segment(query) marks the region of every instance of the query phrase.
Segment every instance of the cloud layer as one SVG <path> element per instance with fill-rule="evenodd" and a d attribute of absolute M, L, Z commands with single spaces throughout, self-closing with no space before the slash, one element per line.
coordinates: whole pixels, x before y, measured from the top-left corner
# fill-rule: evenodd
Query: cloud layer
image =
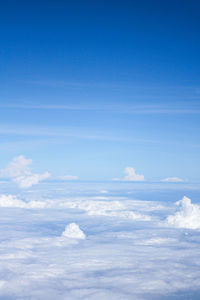
<path fill-rule="evenodd" d="M 66 183 L 60 182 L 51 183 L 47 182 L 36 189 L 18 191 L 16 195 L 10 195 L 5 183 L 0 183 L 4 194 L 0 196 L 0 208 L 1 212 L 0 225 L 1 229 L 0 242 L 0 270 L 1 274 L 0 285 L 0 299 L 20 299 L 24 300 L 47 299 L 75 300 L 82 299 L 136 300 L 185 299 L 199 299 L 199 262 L 200 258 L 199 249 L 200 242 L 199 231 L 199 222 L 200 216 L 199 205 L 191 203 L 190 199 L 185 197 L 175 205 L 169 201 L 153 200 L 155 195 L 150 184 L 135 183 L 128 186 L 123 182 L 104 184 L 93 184 L 71 183 L 66 191 Z M 166 186 L 161 184 L 156 193 L 161 198 L 166 192 Z M 147 201 L 138 199 L 145 198 L 142 190 L 146 186 L 149 192 Z M 180 193 L 182 185 L 173 185 L 173 199 L 177 193 L 175 186 Z M 133 185 L 135 193 L 137 186 L 137 201 L 133 196 Z"/>

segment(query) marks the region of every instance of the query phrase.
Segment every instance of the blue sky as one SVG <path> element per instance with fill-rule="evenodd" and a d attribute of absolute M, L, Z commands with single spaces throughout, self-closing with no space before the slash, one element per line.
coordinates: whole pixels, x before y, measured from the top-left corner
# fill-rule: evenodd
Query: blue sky
<path fill-rule="evenodd" d="M 0 75 L 0 165 L 2 169 L 14 156 L 23 155 L 33 159 L 35 169 L 40 171 L 47 170 L 54 176 L 69 174 L 76 175 L 81 179 L 108 180 L 114 177 L 123 177 L 123 169 L 128 166 L 134 167 L 139 174 L 144 174 L 146 180 L 159 180 L 166 177 L 178 177 L 188 180 L 200 180 L 199 170 L 200 166 L 199 152 L 200 148 L 200 62 L 199 58 L 200 48 L 199 34 L 200 22 L 200 1 L 174 1 L 28 1 L 9 1 L 1 6 L 0 19 L 1 26 Z"/>

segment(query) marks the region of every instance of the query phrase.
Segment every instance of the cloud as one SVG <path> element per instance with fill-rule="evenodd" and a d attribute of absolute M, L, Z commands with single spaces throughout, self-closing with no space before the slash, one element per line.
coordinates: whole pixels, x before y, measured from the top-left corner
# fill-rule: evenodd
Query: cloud
<path fill-rule="evenodd" d="M 144 175 L 136 174 L 136 172 L 134 168 L 130 167 L 126 167 L 124 170 L 124 173 L 127 174 L 123 177 L 125 178 L 114 178 L 111 180 L 116 181 L 121 181 L 119 180 L 126 181 L 144 181 L 145 179 L 144 180 Z"/>
<path fill-rule="evenodd" d="M 106 190 L 100 190 L 99 193 L 102 194 L 108 194 L 110 192 Z"/>
<path fill-rule="evenodd" d="M 199 262 L 200 256 L 199 252 L 200 238 L 199 231 L 181 229 L 173 225 L 167 226 L 163 217 L 168 215 L 174 208 L 171 200 L 167 201 L 160 189 L 164 190 L 162 183 L 157 191 L 157 184 L 148 185 L 148 201 L 140 200 L 144 198 L 144 189 L 140 189 L 142 184 L 136 185 L 137 193 L 137 201 L 132 194 L 128 194 L 124 184 L 109 184 L 85 185 L 78 183 L 70 189 L 62 189 L 66 184 L 57 181 L 56 186 L 49 184 L 45 193 L 43 188 L 39 187 L 33 194 L 22 191 L 19 196 L 9 195 L 0 195 L 0 204 L 8 206 L 9 202 L 11 206 L 17 205 L 18 209 L 1 208 L 0 263 L 1 276 L 0 285 L 0 299 L 71 299 L 75 300 L 82 299 L 139 300 L 156 299 L 199 299 Z M 148 213 L 151 218 L 148 222 L 129 218 L 131 212 L 142 214 Z M 96 198 L 100 189 L 106 189 L 110 191 L 109 195 L 101 195 L 104 200 Z M 89 214 L 90 211 L 105 212 L 105 215 L 97 215 Z M 182 211 L 183 200 L 180 200 L 178 208 L 178 212 Z M 191 201 L 186 198 L 186 206 L 192 206 Z M 9 189 L 2 185 L 5 193 L 9 193 Z M 152 201 L 158 191 L 158 199 Z M 27 206 L 35 208 L 27 210 Z M 173 196 L 177 195 L 177 189 Z M 197 190 L 196 184 L 193 189 Z M 44 207 L 41 211 L 42 203 Z M 168 195 L 172 196 L 171 191 Z"/>
<path fill-rule="evenodd" d="M 50 177 L 50 173 L 46 172 L 42 174 L 32 173 L 30 169 L 30 165 L 32 164 L 32 159 L 27 159 L 22 155 L 17 157 L 16 157 L 8 164 L 7 168 L 0 171 L 0 176 L 3 177 L 11 178 L 13 182 L 17 183 L 20 188 L 28 188 L 34 185 L 47 178 Z"/>
<path fill-rule="evenodd" d="M 39 137 L 43 136 L 48 137 L 54 137 L 61 138 L 63 137 L 74 138 L 90 140 L 95 140 L 116 141 L 129 141 L 129 139 L 124 137 L 114 136 L 113 134 L 105 135 L 98 131 L 86 128 L 80 127 L 82 128 L 62 127 L 57 127 L 51 126 L 45 127 L 29 126 L 23 127 L 25 126 L 20 126 L 17 124 L 13 125 L 15 126 L 5 125 L 1 124 L 0 130 L 0 134 L 7 135 L 16 135 L 35 136 Z"/>
<path fill-rule="evenodd" d="M 151 219 L 151 217 L 147 215 L 144 215 L 136 213 L 132 211 L 113 211 L 99 210 L 101 211 L 95 210 L 91 210 L 87 213 L 90 215 L 104 216 L 111 217 L 116 217 L 124 219 L 136 220 L 141 221 L 150 221 Z"/>
<path fill-rule="evenodd" d="M 9 177 L 9 178 L 21 176 L 23 174 L 28 174 L 30 173 L 29 169 L 29 165 L 33 164 L 32 163 L 32 159 L 26 159 L 22 154 L 21 156 L 15 157 L 8 165 L 6 169 L 2 170 L 1 171 L 1 176 L 5 177 Z"/>
<path fill-rule="evenodd" d="M 184 182 L 184 180 L 178 177 L 167 177 L 169 178 L 165 178 L 160 181 L 164 182 Z"/>
<path fill-rule="evenodd" d="M 34 185 L 39 183 L 41 181 L 46 179 L 50 177 L 50 173 L 48 172 L 46 172 L 42 174 L 31 174 L 23 176 L 20 176 L 13 178 L 13 181 L 17 183 L 18 184 L 20 188 L 28 188 Z"/>
<path fill-rule="evenodd" d="M 82 230 L 79 227 L 76 223 L 72 223 L 68 225 L 67 225 L 64 232 L 62 233 L 62 237 L 65 237 L 75 239 L 85 239 L 86 237 Z"/>
<path fill-rule="evenodd" d="M 192 108 L 188 106 L 183 103 L 180 105 L 171 105 L 170 107 L 165 105 L 144 105 L 146 104 L 140 105 L 133 105 L 113 106 L 109 106 L 104 104 L 99 106 L 95 105 L 68 105 L 58 104 L 54 105 L 46 104 L 33 104 L 35 105 L 27 104 L 16 104 L 10 103 L 12 104 L 1 104 L 0 107 L 3 108 L 16 109 L 14 108 L 29 110 L 57 110 L 80 111 L 99 111 L 104 113 L 131 114 L 160 114 L 200 114 L 200 110 L 199 107 Z M 197 95 L 199 92 L 197 89 Z M 45 84 L 46 85 L 47 81 Z"/>
<path fill-rule="evenodd" d="M 126 176 L 124 178 L 125 181 L 144 181 L 144 175 L 142 175 L 136 174 L 135 169 L 131 167 L 126 167 L 124 173 L 125 171 Z"/>
<path fill-rule="evenodd" d="M 78 180 L 78 176 L 70 175 L 66 175 L 58 177 L 62 180 Z"/>
<path fill-rule="evenodd" d="M 0 195 L 0 207 L 15 207 L 24 208 L 26 207 L 26 203 L 20 200 L 14 195 Z"/>
<path fill-rule="evenodd" d="M 33 201 L 33 200 L 26 202 L 21 200 L 15 195 L 8 194 L 8 195 L 3 194 L 1 195 L 0 196 L 0 207 L 12 207 L 19 208 L 32 209 L 51 208 L 51 207 L 56 208 L 55 203 L 53 203 L 49 201 Z"/>
<path fill-rule="evenodd" d="M 180 228 L 196 229 L 200 229 L 200 206 L 198 205 L 192 204 L 190 199 L 187 197 L 185 196 L 179 201 L 175 203 L 179 206 L 180 206 L 180 210 L 175 213 L 175 215 L 171 215 L 167 217 L 167 223 L 170 225 Z"/>
<path fill-rule="evenodd" d="M 24 201 L 20 200 L 17 196 L 13 195 L 8 195 L 2 194 L 0 197 L 0 207 L 13 207 L 29 209 L 62 209 L 60 210 L 67 209 L 81 210 L 90 216 L 103 216 L 107 218 L 114 218 L 130 220 L 137 221 L 150 221 L 152 217 L 141 212 L 141 207 L 138 212 L 137 204 L 132 201 L 133 208 L 126 204 L 118 201 L 112 201 L 112 198 L 108 197 L 93 197 L 87 200 L 75 199 L 70 200 L 69 198 L 68 201 L 64 200 L 56 200 L 56 202 L 51 200 L 47 200 L 37 201 L 39 200 Z M 75 230 L 75 226 L 72 226 L 72 229 Z"/>

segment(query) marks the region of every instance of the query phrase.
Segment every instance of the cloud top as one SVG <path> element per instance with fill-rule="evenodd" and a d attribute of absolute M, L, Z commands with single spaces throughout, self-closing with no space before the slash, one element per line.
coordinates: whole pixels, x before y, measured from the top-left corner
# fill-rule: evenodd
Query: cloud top
<path fill-rule="evenodd" d="M 32 159 L 27 159 L 22 155 L 19 156 L 14 158 L 13 159 L 8 165 L 6 169 L 1 170 L 1 175 L 5 177 L 14 178 L 23 175 L 28 175 L 30 172 L 29 165 L 33 164 L 32 163 Z"/>
<path fill-rule="evenodd" d="M 111 180 L 118 181 L 120 180 L 125 181 L 144 181 L 145 179 L 144 180 L 144 175 L 137 174 L 134 168 L 132 167 L 126 167 L 124 170 L 125 176 L 122 178 L 114 178 Z"/>
<path fill-rule="evenodd" d="M 192 204 L 190 199 L 187 197 L 185 196 L 179 201 L 175 203 L 180 207 L 179 211 L 178 211 L 173 215 L 168 216 L 167 220 L 168 224 L 179 228 L 198 229 L 200 229 L 200 206 L 198 205 Z"/>
<path fill-rule="evenodd" d="M 23 155 L 19 155 L 21 156 L 16 157 L 8 164 L 7 168 L 4 169 L 0 171 L 0 173 L 1 177 L 5 177 L 10 178 L 13 182 L 17 183 L 20 188 L 28 188 L 32 186 L 49 177 L 50 177 L 50 173 L 46 172 L 42 174 L 32 173 L 30 169 L 30 165 L 32 164 L 32 159 L 26 159 Z"/>
<path fill-rule="evenodd" d="M 73 239 L 85 239 L 86 237 L 84 233 L 79 227 L 76 223 L 72 223 L 68 225 L 67 225 L 64 232 L 62 233 L 62 237 L 72 238 Z"/>

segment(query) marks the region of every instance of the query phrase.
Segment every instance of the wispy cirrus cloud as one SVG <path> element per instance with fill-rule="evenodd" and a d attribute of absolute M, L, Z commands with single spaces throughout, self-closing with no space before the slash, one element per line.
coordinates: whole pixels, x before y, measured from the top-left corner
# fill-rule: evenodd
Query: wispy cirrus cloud
<path fill-rule="evenodd" d="M 185 103 L 180 103 L 176 105 L 171 104 L 170 106 L 161 104 L 157 105 L 137 105 L 123 104 L 123 106 L 112 104 L 107 105 L 105 104 L 100 105 L 86 104 L 79 104 L 75 105 L 67 104 L 24 104 L 14 104 L 1 104 L 0 106 L 1 108 L 14 109 L 19 108 L 17 109 L 32 110 L 57 110 L 80 111 L 95 111 L 104 113 L 125 114 L 200 114 L 200 109 L 199 105 L 195 105 L 191 106 L 185 105 Z"/>
<path fill-rule="evenodd" d="M 8 136 L 8 135 L 29 136 L 27 137 L 34 136 L 38 137 L 61 138 L 63 137 L 79 139 L 107 141 L 120 142 L 145 142 L 160 143 L 160 141 L 136 137 L 123 137 L 118 131 L 117 133 L 112 131 L 109 133 L 107 130 L 106 134 L 103 130 L 93 129 L 91 128 L 75 127 L 47 126 L 24 126 L 4 124 L 0 124 L 0 134 Z"/>
<path fill-rule="evenodd" d="M 120 132 L 111 130 L 110 132 L 91 128 L 76 127 L 52 126 L 25 125 L 13 124 L 0 124 L 0 135 L 6 137 L 6 140 L 0 142 L 0 149 L 10 149 L 14 146 L 20 149 L 23 147 L 27 147 L 32 144 L 36 145 L 58 143 L 67 143 L 70 139 L 85 140 L 89 140 L 110 142 L 137 143 L 158 144 L 185 145 L 189 145 L 183 141 L 174 140 L 154 139 L 143 137 L 136 134 L 135 135 L 129 134 L 124 135 L 123 131 Z M 200 146 L 198 143 L 190 143 L 189 147 L 195 147 L 199 148 Z M 9 135 L 11 137 L 15 136 L 20 138 L 18 140 L 14 139 L 8 140 Z M 21 136 L 25 136 L 23 140 L 21 140 Z"/>

